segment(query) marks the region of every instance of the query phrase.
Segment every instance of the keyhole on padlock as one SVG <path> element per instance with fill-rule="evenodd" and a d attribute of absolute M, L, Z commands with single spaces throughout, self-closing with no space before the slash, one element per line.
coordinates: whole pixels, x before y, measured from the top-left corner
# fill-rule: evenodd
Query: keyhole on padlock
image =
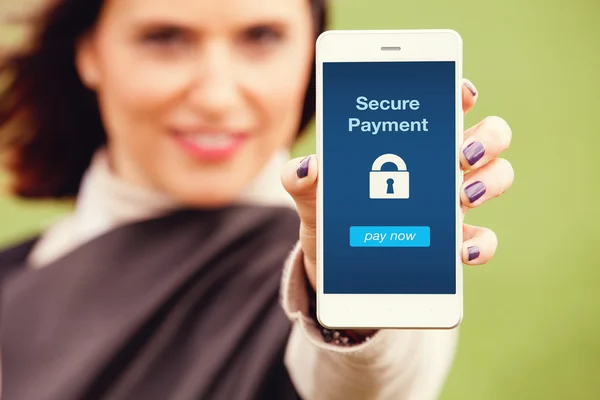
<path fill-rule="evenodd" d="M 390 178 L 386 181 L 387 185 L 387 194 L 394 194 L 394 190 L 393 186 L 394 182 L 394 179 Z"/>

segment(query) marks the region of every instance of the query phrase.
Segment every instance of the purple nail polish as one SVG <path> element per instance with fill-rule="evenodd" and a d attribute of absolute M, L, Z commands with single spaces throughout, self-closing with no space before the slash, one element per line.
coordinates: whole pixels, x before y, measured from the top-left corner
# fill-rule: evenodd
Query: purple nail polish
<path fill-rule="evenodd" d="M 480 181 L 477 181 L 469 185 L 464 189 L 466 194 L 469 199 L 469 200 L 472 204 L 474 202 L 484 195 L 486 191 L 486 188 L 484 183 Z"/>
<path fill-rule="evenodd" d="M 298 178 L 304 178 L 308 175 L 309 169 L 310 160 L 311 156 L 308 156 L 303 159 L 299 164 L 297 168 L 297 174 Z"/>
<path fill-rule="evenodd" d="M 467 248 L 468 252 L 468 260 L 471 261 L 479 257 L 480 253 L 480 252 L 477 246 L 471 246 Z"/>
<path fill-rule="evenodd" d="M 485 153 L 485 149 L 481 142 L 473 142 L 466 147 L 463 151 L 464 156 L 471 166 L 473 165 L 482 158 Z"/>
<path fill-rule="evenodd" d="M 471 81 L 470 81 L 466 79 L 464 81 L 465 88 L 466 86 L 472 94 L 474 96 L 478 95 L 477 94 L 477 90 Z"/>

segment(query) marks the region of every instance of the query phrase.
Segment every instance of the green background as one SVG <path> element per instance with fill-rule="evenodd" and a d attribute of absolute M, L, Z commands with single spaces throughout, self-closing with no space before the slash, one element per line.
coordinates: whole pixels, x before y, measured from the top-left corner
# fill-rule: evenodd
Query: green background
<path fill-rule="evenodd" d="M 513 131 L 512 147 L 502 156 L 510 160 L 516 172 L 515 184 L 506 194 L 467 214 L 467 223 L 490 227 L 498 234 L 500 244 L 494 259 L 484 267 L 465 267 L 465 314 L 457 357 L 441 399 L 600 399 L 600 277 L 596 246 L 600 246 L 597 175 L 600 170 L 598 117 L 600 84 L 600 1 L 508 0 L 497 2 L 474 0 L 455 1 L 332 0 L 332 29 L 391 29 L 450 28 L 460 32 L 464 42 L 464 75 L 473 81 L 480 92 L 479 104 L 466 117 L 466 127 L 489 115 L 498 115 L 508 121 Z M 0 199 L 0 244 L 5 245 L 39 229 L 66 210 L 66 206 L 53 204 L 27 204 L 5 197 Z M 314 136 L 308 135 L 296 150 L 297 155 L 314 151 Z M 0 0 L 0 5 L 17 1 Z"/>

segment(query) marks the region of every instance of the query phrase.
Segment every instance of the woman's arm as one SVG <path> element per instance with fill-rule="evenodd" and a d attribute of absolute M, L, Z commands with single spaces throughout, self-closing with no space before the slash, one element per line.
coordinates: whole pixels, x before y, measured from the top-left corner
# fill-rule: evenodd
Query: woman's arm
<path fill-rule="evenodd" d="M 424 399 L 435 398 L 440 390 L 451 363 L 456 345 L 458 331 L 381 330 L 369 340 L 354 347 L 333 347 L 321 339 L 315 320 L 306 315 L 308 303 L 305 277 L 312 288 L 316 288 L 317 272 L 317 219 L 316 206 L 317 202 L 318 160 L 315 156 L 290 160 L 282 172 L 282 184 L 294 200 L 301 220 L 300 233 L 300 245 L 293 253 L 286 268 L 283 285 L 283 306 L 294 324 L 287 355 L 287 365 L 293 379 L 305 399 L 354 399 Z M 514 172 L 509 162 L 498 157 L 510 146 L 512 132 L 508 124 L 501 118 L 493 116 L 485 118 L 465 131 L 459 160 L 465 177 L 460 192 L 463 219 L 466 212 L 502 195 L 513 184 Z M 491 229 L 463 224 L 463 240 L 461 254 L 463 263 L 472 266 L 485 264 L 493 257 L 498 245 L 497 237 Z M 467 113 L 475 104 L 479 95 L 470 81 L 464 80 L 462 95 L 462 112 Z"/>
<path fill-rule="evenodd" d="M 285 362 L 295 387 L 304 400 L 355 399 L 368 400 L 389 399 L 415 399 L 424 400 L 437 398 L 440 392 L 453 360 L 457 339 L 457 330 L 443 331 L 407 330 L 381 330 L 361 344 L 349 346 L 342 346 L 325 342 L 318 323 L 309 313 L 310 289 L 307 285 L 301 247 L 298 243 L 285 265 L 282 286 L 282 305 L 293 326 L 287 349 Z"/>

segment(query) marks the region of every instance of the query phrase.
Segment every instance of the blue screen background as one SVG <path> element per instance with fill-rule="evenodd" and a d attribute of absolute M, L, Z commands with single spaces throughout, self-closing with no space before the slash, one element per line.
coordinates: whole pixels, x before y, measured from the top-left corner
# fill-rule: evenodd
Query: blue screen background
<path fill-rule="evenodd" d="M 323 192 L 324 293 L 355 293 L 376 294 L 455 294 L 456 189 L 455 176 L 458 163 L 455 151 L 455 62 L 347 62 L 323 64 Z M 391 226 L 430 226 L 430 247 L 349 247 L 350 226 Z M 370 172 L 374 159 L 385 153 L 395 153 L 404 159 L 410 174 L 410 198 L 401 200 L 369 199 Z M 348 118 L 376 121 L 428 120 L 429 132 L 380 132 L 375 135 L 356 129 L 349 133 Z M 363 95 L 370 99 L 417 99 L 420 103 L 419 110 L 400 111 L 356 110 L 356 98 Z"/>

